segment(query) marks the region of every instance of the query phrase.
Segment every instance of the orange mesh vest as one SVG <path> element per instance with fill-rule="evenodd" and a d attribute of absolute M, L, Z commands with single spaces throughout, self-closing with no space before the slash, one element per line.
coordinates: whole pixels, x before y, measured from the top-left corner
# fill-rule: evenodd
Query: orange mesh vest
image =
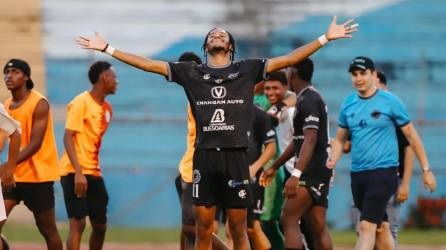
<path fill-rule="evenodd" d="M 42 144 L 40 149 L 28 159 L 17 165 L 14 176 L 16 182 L 38 183 L 43 182 L 56 181 L 60 179 L 59 170 L 57 164 L 57 151 L 53 127 L 53 121 L 51 111 L 49 111 L 47 127 L 43 139 Z M 21 149 L 27 146 L 30 142 L 32 126 L 33 126 L 33 114 L 38 102 L 42 99 L 47 100 L 45 97 L 36 91 L 32 90 L 31 91 L 25 102 L 15 109 L 11 109 L 10 107 L 12 100 L 10 97 L 5 103 L 5 107 L 9 114 L 16 120 L 20 122 L 22 131 L 21 140 Z"/>

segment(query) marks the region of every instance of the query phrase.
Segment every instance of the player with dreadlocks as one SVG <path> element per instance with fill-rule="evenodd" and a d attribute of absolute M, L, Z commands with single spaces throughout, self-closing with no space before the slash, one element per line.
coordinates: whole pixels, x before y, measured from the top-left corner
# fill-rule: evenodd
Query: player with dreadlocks
<path fill-rule="evenodd" d="M 232 35 L 229 31 L 226 31 L 226 32 L 228 36 L 230 48 L 229 49 L 229 53 L 231 63 L 233 62 L 235 57 L 236 51 L 236 46 L 235 41 Z M 202 47 L 203 55 L 207 64 L 208 61 L 208 54 L 207 45 L 208 39 L 211 33 L 220 28 L 212 28 L 207 34 L 203 42 Z"/>
<path fill-rule="evenodd" d="M 212 29 L 206 36 L 204 49 L 206 57 L 206 63 L 200 64 L 193 62 L 167 62 L 146 58 L 118 50 L 110 46 L 97 32 L 93 38 L 78 37 L 77 42 L 82 48 L 95 50 L 104 52 L 123 62 L 143 70 L 165 76 L 168 81 L 176 82 L 184 88 L 196 121 L 196 132 L 195 151 L 193 161 L 193 199 L 196 223 L 196 249 L 211 249 L 214 216 L 217 204 L 221 204 L 226 209 L 230 231 L 234 241 L 234 250 L 249 249 L 246 220 L 247 208 L 251 203 L 251 196 L 249 188 L 249 165 L 247 155 L 247 149 L 249 145 L 253 115 L 253 105 L 254 85 L 264 79 L 267 73 L 276 71 L 297 63 L 315 52 L 329 41 L 341 38 L 349 38 L 357 30 L 356 26 L 350 26 L 352 19 L 338 26 L 334 17 L 326 33 L 313 41 L 285 55 L 269 59 L 252 59 L 233 62 L 235 50 L 235 42 L 227 31 L 221 28 Z"/>

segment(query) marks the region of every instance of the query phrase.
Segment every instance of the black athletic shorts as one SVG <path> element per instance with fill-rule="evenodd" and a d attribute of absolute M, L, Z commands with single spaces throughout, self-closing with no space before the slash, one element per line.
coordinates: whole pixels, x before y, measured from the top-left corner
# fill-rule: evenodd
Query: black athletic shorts
<path fill-rule="evenodd" d="M 7 192 L 3 191 L 4 200 L 14 200 L 19 204 L 22 200 L 26 207 L 34 213 L 39 213 L 51 209 L 55 208 L 54 190 L 53 186 L 55 182 L 29 183 L 17 182 L 16 187 L 10 188 Z"/>
<path fill-rule="evenodd" d="M 249 169 L 247 156 L 247 152 L 245 148 L 232 148 L 230 149 L 196 149 L 194 154 L 193 163 L 193 201 L 194 205 L 209 206 L 220 205 L 225 208 L 247 208 L 251 203 L 251 195 L 249 183 Z"/>
<path fill-rule="evenodd" d="M 311 181 L 309 181 L 303 177 L 299 180 L 299 186 L 304 187 L 306 188 L 310 195 L 312 199 L 313 203 L 314 206 L 318 206 L 326 208 L 328 208 L 329 193 L 330 185 L 330 178 L 326 179 L 316 178 L 311 178 L 310 176 Z M 284 185 L 288 179 L 291 175 L 288 171 L 285 171 L 285 178 Z"/>
<path fill-rule="evenodd" d="M 85 175 L 87 182 L 87 192 L 85 197 L 79 198 L 75 195 L 74 182 L 74 174 L 70 174 L 61 177 L 61 182 L 63 190 L 66 209 L 69 218 L 73 218 L 80 219 L 84 218 L 88 215 L 91 221 L 93 221 L 97 223 L 106 224 L 107 220 L 107 208 L 109 197 L 103 178 L 99 176 Z"/>
<path fill-rule="evenodd" d="M 252 229 L 254 220 L 260 220 L 260 217 L 263 211 L 264 197 L 264 187 L 261 186 L 259 182 L 260 176 L 263 171 L 262 169 L 261 169 L 257 172 L 255 177 L 251 178 L 251 187 L 253 199 L 253 203 L 248 207 L 247 214 L 247 224 L 250 229 L 251 227 Z"/>
<path fill-rule="evenodd" d="M 392 167 L 390 168 L 382 168 L 357 172 L 351 172 L 351 187 L 354 204 L 361 212 L 360 220 L 364 220 L 379 225 L 384 221 L 387 221 L 386 208 L 388 202 L 390 198 L 396 191 L 398 187 L 397 167 Z"/>

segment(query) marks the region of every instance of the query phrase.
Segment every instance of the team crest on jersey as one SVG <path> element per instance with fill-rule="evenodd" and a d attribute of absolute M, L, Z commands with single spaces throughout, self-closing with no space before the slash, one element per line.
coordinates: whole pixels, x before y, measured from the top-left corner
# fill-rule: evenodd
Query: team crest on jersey
<path fill-rule="evenodd" d="M 104 118 L 105 116 L 105 120 L 108 124 L 110 122 L 111 118 L 111 116 L 110 111 L 106 110 L 105 113 Z"/>
<path fill-rule="evenodd" d="M 246 199 L 247 195 L 247 194 L 246 190 L 243 189 L 238 192 L 238 196 L 242 199 Z"/>
<path fill-rule="evenodd" d="M 210 74 L 205 74 L 203 77 L 204 80 L 209 80 L 211 78 Z"/>
<path fill-rule="evenodd" d="M 200 174 L 199 170 L 195 169 L 193 172 L 193 183 L 195 183 L 195 184 L 200 182 L 201 178 L 201 174 Z"/>
<path fill-rule="evenodd" d="M 360 124 L 358 124 L 360 128 L 366 128 L 367 127 L 367 123 L 365 119 L 363 119 L 358 123 Z"/>
<path fill-rule="evenodd" d="M 226 88 L 223 86 L 216 86 L 211 89 L 211 94 L 213 98 L 217 99 L 221 99 L 225 97 L 226 95 Z"/>

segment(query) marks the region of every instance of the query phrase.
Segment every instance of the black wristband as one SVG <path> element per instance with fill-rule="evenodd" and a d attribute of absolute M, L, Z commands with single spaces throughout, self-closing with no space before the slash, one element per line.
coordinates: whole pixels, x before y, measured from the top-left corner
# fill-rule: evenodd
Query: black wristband
<path fill-rule="evenodd" d="M 101 52 L 105 52 L 109 45 L 108 42 L 103 50 L 101 50 Z"/>

